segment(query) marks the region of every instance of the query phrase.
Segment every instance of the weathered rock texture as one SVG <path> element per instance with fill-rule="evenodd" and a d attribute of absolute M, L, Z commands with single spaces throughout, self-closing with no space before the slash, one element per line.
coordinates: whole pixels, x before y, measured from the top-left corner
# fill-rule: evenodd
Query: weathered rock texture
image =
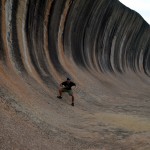
<path fill-rule="evenodd" d="M 149 150 L 150 148 L 150 45 L 150 26 L 143 19 L 140 15 L 124 6 L 117 0 L 0 0 L 0 150 L 18 149 L 25 150 L 29 149 L 52 150 L 78 150 Z M 60 82 L 66 79 L 66 76 L 72 78 L 78 85 L 74 88 L 75 102 L 75 107 L 70 106 L 71 101 L 69 96 L 65 93 L 62 100 L 56 99 L 58 86 Z"/>

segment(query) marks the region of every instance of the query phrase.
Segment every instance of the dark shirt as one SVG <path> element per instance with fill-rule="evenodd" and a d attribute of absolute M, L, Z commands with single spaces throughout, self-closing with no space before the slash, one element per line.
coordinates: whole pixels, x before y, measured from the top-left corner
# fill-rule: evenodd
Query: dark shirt
<path fill-rule="evenodd" d="M 65 82 L 60 83 L 65 86 L 65 89 L 70 90 L 71 90 L 72 85 L 73 86 L 76 86 L 76 84 L 71 81 L 70 82 L 69 84 L 66 80 Z"/>

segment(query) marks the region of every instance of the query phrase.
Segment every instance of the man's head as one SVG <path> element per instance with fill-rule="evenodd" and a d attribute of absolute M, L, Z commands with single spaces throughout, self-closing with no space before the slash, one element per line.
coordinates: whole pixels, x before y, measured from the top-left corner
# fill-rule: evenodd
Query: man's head
<path fill-rule="evenodd" d="M 67 82 L 70 82 L 72 80 L 69 78 L 67 78 Z"/>

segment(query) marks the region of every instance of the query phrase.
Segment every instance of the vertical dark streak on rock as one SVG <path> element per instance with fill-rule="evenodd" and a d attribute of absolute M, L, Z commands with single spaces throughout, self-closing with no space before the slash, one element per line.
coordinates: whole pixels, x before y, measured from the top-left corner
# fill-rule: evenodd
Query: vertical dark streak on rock
<path fill-rule="evenodd" d="M 40 74 L 36 60 L 35 55 L 33 41 L 34 38 L 32 32 L 33 34 L 34 26 L 34 19 L 35 19 L 34 15 L 36 7 L 35 8 L 36 2 L 36 0 L 32 0 L 32 1 L 33 2 L 29 1 L 27 14 L 26 18 L 26 22 L 25 20 L 26 24 L 25 27 L 27 39 L 28 49 L 29 47 L 29 52 L 31 60 L 31 61 L 37 72 L 39 72 L 39 74 Z"/>
<path fill-rule="evenodd" d="M 65 23 L 64 36 L 64 45 L 66 54 L 69 53 L 71 54 L 73 58 L 77 65 L 83 66 L 85 67 L 83 59 L 83 55 L 82 50 L 83 46 L 82 35 L 83 25 L 81 28 L 78 26 L 81 26 L 81 22 L 83 24 L 83 22 L 79 20 L 84 17 L 83 16 L 81 12 L 81 11 L 84 12 L 84 10 L 86 7 L 86 3 L 82 1 L 73 1 L 74 5 L 71 5 L 69 10 L 69 14 L 67 15 L 67 19 Z M 84 6 L 83 11 L 81 8 L 84 3 Z M 74 19 L 71 18 L 74 17 Z M 69 50 L 68 48 L 69 46 Z"/>
<path fill-rule="evenodd" d="M 105 11 L 101 11 L 100 9 L 100 14 L 103 14 L 98 17 L 102 20 L 100 20 L 99 27 L 97 25 L 97 28 L 99 28 L 98 33 L 97 41 L 97 45 L 96 49 L 98 58 L 98 64 L 99 66 L 101 71 L 104 72 L 110 71 L 113 72 L 110 61 L 111 43 L 112 41 L 108 38 L 110 38 L 109 36 L 107 37 L 106 38 L 105 34 L 108 34 L 107 28 L 109 21 L 110 17 L 111 19 L 111 14 L 113 10 L 113 6 L 112 8 L 111 3 L 114 3 L 110 1 L 104 1 L 104 2 L 99 9 L 103 8 L 104 7 L 105 7 Z"/>
<path fill-rule="evenodd" d="M 62 1 L 56 0 L 52 2 L 52 6 L 50 11 L 49 14 L 48 31 L 48 41 L 49 53 L 52 63 L 57 71 L 61 73 L 62 74 L 66 74 L 65 70 L 64 69 L 60 63 L 59 59 L 58 58 L 58 45 L 57 47 L 58 41 L 58 32 L 60 23 L 61 13 L 63 12 L 65 5 L 66 0 L 60 0 Z"/>
<path fill-rule="evenodd" d="M 0 62 L 1 60 L 4 64 L 5 60 L 5 53 L 4 49 L 3 44 L 2 34 L 0 34 Z M 2 3 L 0 0 L 0 20 L 2 20 Z M 2 33 L 2 22 L 0 22 L 0 33 Z"/>
<path fill-rule="evenodd" d="M 18 0 L 14 0 L 13 3 L 12 10 L 13 8 L 12 14 L 13 18 L 12 16 L 12 58 L 14 62 L 17 69 L 22 73 L 24 72 L 24 73 L 26 72 L 23 64 L 21 55 L 19 46 L 18 42 L 17 29 L 17 18 L 16 14 L 17 16 L 18 5 L 19 1 Z"/>
<path fill-rule="evenodd" d="M 82 1 L 84 2 L 80 2 L 79 7 L 80 5 L 80 9 L 78 10 L 76 19 L 74 23 L 73 28 L 74 34 L 72 34 L 72 53 L 74 60 L 79 66 L 81 65 L 85 67 L 86 69 L 87 65 L 89 68 L 89 66 L 88 62 L 86 58 L 87 58 L 89 52 L 88 49 L 87 50 L 85 46 L 89 43 L 86 43 L 85 38 L 86 33 L 86 29 L 88 26 L 88 18 L 89 18 L 91 14 L 91 10 L 93 6 L 94 2 L 90 1 L 85 1 L 87 2 Z M 91 60 L 92 55 L 91 54 L 89 59 Z M 85 16 L 87 17 L 84 17 Z"/>
<path fill-rule="evenodd" d="M 45 58 L 45 54 L 43 49 L 44 43 L 44 31 L 43 33 L 44 29 L 44 12 L 46 5 L 46 0 L 43 0 L 41 4 L 40 0 L 38 3 L 37 9 L 35 10 L 37 10 L 35 16 L 36 16 L 35 19 L 35 35 L 36 39 L 35 40 L 37 44 L 36 47 L 36 51 L 39 62 L 42 69 L 47 73 L 48 73 L 48 71 Z"/>
<path fill-rule="evenodd" d="M 71 12 L 71 10 L 74 5 L 73 6 L 74 2 L 71 0 L 70 4 L 69 5 L 68 12 L 67 10 L 66 18 L 64 22 L 64 29 L 62 37 L 63 48 L 65 52 L 65 45 L 64 47 L 65 43 L 65 37 L 66 29 L 67 21 L 69 17 L 69 15 Z M 67 33 L 66 37 L 68 35 Z"/>
<path fill-rule="evenodd" d="M 53 83 L 53 79 L 51 74 L 48 70 L 48 66 L 45 57 L 44 48 L 43 50 L 44 42 L 44 15 L 46 4 L 46 0 L 43 0 L 41 4 L 40 0 L 34 0 L 30 1 L 29 1 L 27 14 L 26 19 L 26 23 L 25 28 L 27 39 L 27 43 L 29 48 L 29 52 L 32 64 L 45 84 L 48 85 L 49 85 L 49 81 L 52 85 Z M 43 74 L 44 71 L 46 74 L 47 75 Z M 42 71 L 43 69 L 43 72 Z"/>
<path fill-rule="evenodd" d="M 150 37 L 147 43 L 147 47 L 146 45 L 145 51 L 143 55 L 143 63 L 144 71 L 150 78 Z"/>

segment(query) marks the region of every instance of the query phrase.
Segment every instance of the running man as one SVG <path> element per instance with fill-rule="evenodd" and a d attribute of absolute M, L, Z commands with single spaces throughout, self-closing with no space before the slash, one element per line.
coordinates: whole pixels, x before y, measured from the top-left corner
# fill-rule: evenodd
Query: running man
<path fill-rule="evenodd" d="M 59 96 L 57 96 L 57 98 L 62 99 L 62 94 L 63 92 L 67 92 L 72 98 L 72 102 L 71 105 L 74 106 L 74 97 L 73 92 L 71 87 L 74 86 L 75 86 L 77 85 L 73 82 L 72 82 L 70 78 L 67 78 L 67 80 L 61 83 L 60 86 L 59 92 Z"/>

